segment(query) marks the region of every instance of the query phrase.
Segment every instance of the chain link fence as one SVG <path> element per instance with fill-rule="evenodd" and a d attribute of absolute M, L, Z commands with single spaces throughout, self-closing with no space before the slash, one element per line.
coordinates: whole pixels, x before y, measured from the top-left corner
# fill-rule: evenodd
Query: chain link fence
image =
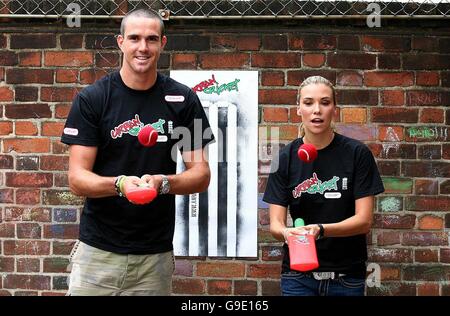
<path fill-rule="evenodd" d="M 160 13 L 163 19 L 246 18 L 307 18 L 328 17 L 332 18 L 349 17 L 365 17 L 371 14 L 376 14 L 383 17 L 397 17 L 410 18 L 417 17 L 450 18 L 450 0 L 383 0 L 373 1 L 369 0 L 351 1 L 317 0 L 313 1 L 281 0 L 164 0 L 141 1 L 137 0 L 21 0 L 0 0 L 0 17 L 19 18 L 19 17 L 60 18 L 71 16 L 80 16 L 84 18 L 120 18 L 127 12 L 137 8 L 150 8 Z"/>

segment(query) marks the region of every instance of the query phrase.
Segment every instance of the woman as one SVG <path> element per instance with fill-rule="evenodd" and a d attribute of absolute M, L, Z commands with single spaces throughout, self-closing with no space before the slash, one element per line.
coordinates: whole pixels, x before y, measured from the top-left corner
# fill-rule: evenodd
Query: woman
<path fill-rule="evenodd" d="M 290 269 L 289 253 L 287 243 L 283 246 L 285 251 L 282 265 L 281 288 L 283 295 L 351 295 L 364 296 L 367 253 L 366 236 L 372 224 L 374 196 L 385 191 L 372 153 L 363 143 L 336 133 L 333 127 L 333 119 L 337 110 L 335 92 L 332 84 L 325 78 L 318 76 L 312 76 L 303 81 L 299 88 L 299 102 L 297 112 L 302 118 L 300 137 L 287 145 L 279 154 L 278 168 L 270 174 L 263 200 L 270 204 L 270 231 L 275 238 L 282 241 L 287 241 L 288 236 L 308 233 L 315 235 L 319 267 L 313 271 L 304 273 Z M 296 153 L 303 143 L 314 145 L 318 151 L 317 159 L 310 163 L 301 162 Z M 293 220 L 303 218 L 306 225 L 300 228 L 287 227 L 287 212 L 288 206 Z"/>

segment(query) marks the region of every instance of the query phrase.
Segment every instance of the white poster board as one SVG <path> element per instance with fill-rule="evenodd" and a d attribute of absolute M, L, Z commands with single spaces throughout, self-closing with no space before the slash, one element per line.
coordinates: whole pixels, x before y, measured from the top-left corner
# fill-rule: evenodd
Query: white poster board
<path fill-rule="evenodd" d="M 170 71 L 170 77 L 192 88 L 197 94 L 205 110 L 216 141 L 208 146 L 208 153 L 211 176 L 210 185 L 207 192 L 176 197 L 176 223 L 174 239 L 174 253 L 179 256 L 257 257 L 257 234 L 258 122 L 258 71 L 214 71 Z M 185 169 L 180 155 L 177 161 L 177 173 Z"/>

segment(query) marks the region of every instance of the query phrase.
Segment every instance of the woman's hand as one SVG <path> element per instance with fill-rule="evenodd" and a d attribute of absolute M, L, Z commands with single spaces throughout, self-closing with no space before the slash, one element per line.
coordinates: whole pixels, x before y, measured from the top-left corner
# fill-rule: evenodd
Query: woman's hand
<path fill-rule="evenodd" d="M 291 236 L 305 235 L 309 234 L 313 235 L 315 239 L 317 239 L 319 235 L 320 231 L 320 227 L 319 226 L 315 224 L 310 224 L 312 225 L 308 225 L 299 227 L 292 227 L 288 228 L 288 227 L 284 228 L 282 233 L 284 237 L 286 242 L 288 241 L 288 237 Z"/>

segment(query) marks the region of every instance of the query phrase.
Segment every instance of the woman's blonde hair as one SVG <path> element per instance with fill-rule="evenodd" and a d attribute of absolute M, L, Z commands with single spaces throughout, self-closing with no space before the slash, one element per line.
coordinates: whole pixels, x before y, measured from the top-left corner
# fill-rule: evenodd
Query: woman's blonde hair
<path fill-rule="evenodd" d="M 332 83 L 327 79 L 321 76 L 311 76 L 307 78 L 300 84 L 298 91 L 298 95 L 297 102 L 298 106 L 300 106 L 301 92 L 302 89 L 306 86 L 313 84 L 323 84 L 327 86 L 332 90 L 333 102 L 335 106 L 337 106 L 336 97 L 336 92 L 334 87 Z M 305 134 L 305 129 L 302 121 L 299 127 L 299 137 L 303 137 Z M 334 121 L 331 122 L 331 127 L 334 132 L 336 130 Z"/>

